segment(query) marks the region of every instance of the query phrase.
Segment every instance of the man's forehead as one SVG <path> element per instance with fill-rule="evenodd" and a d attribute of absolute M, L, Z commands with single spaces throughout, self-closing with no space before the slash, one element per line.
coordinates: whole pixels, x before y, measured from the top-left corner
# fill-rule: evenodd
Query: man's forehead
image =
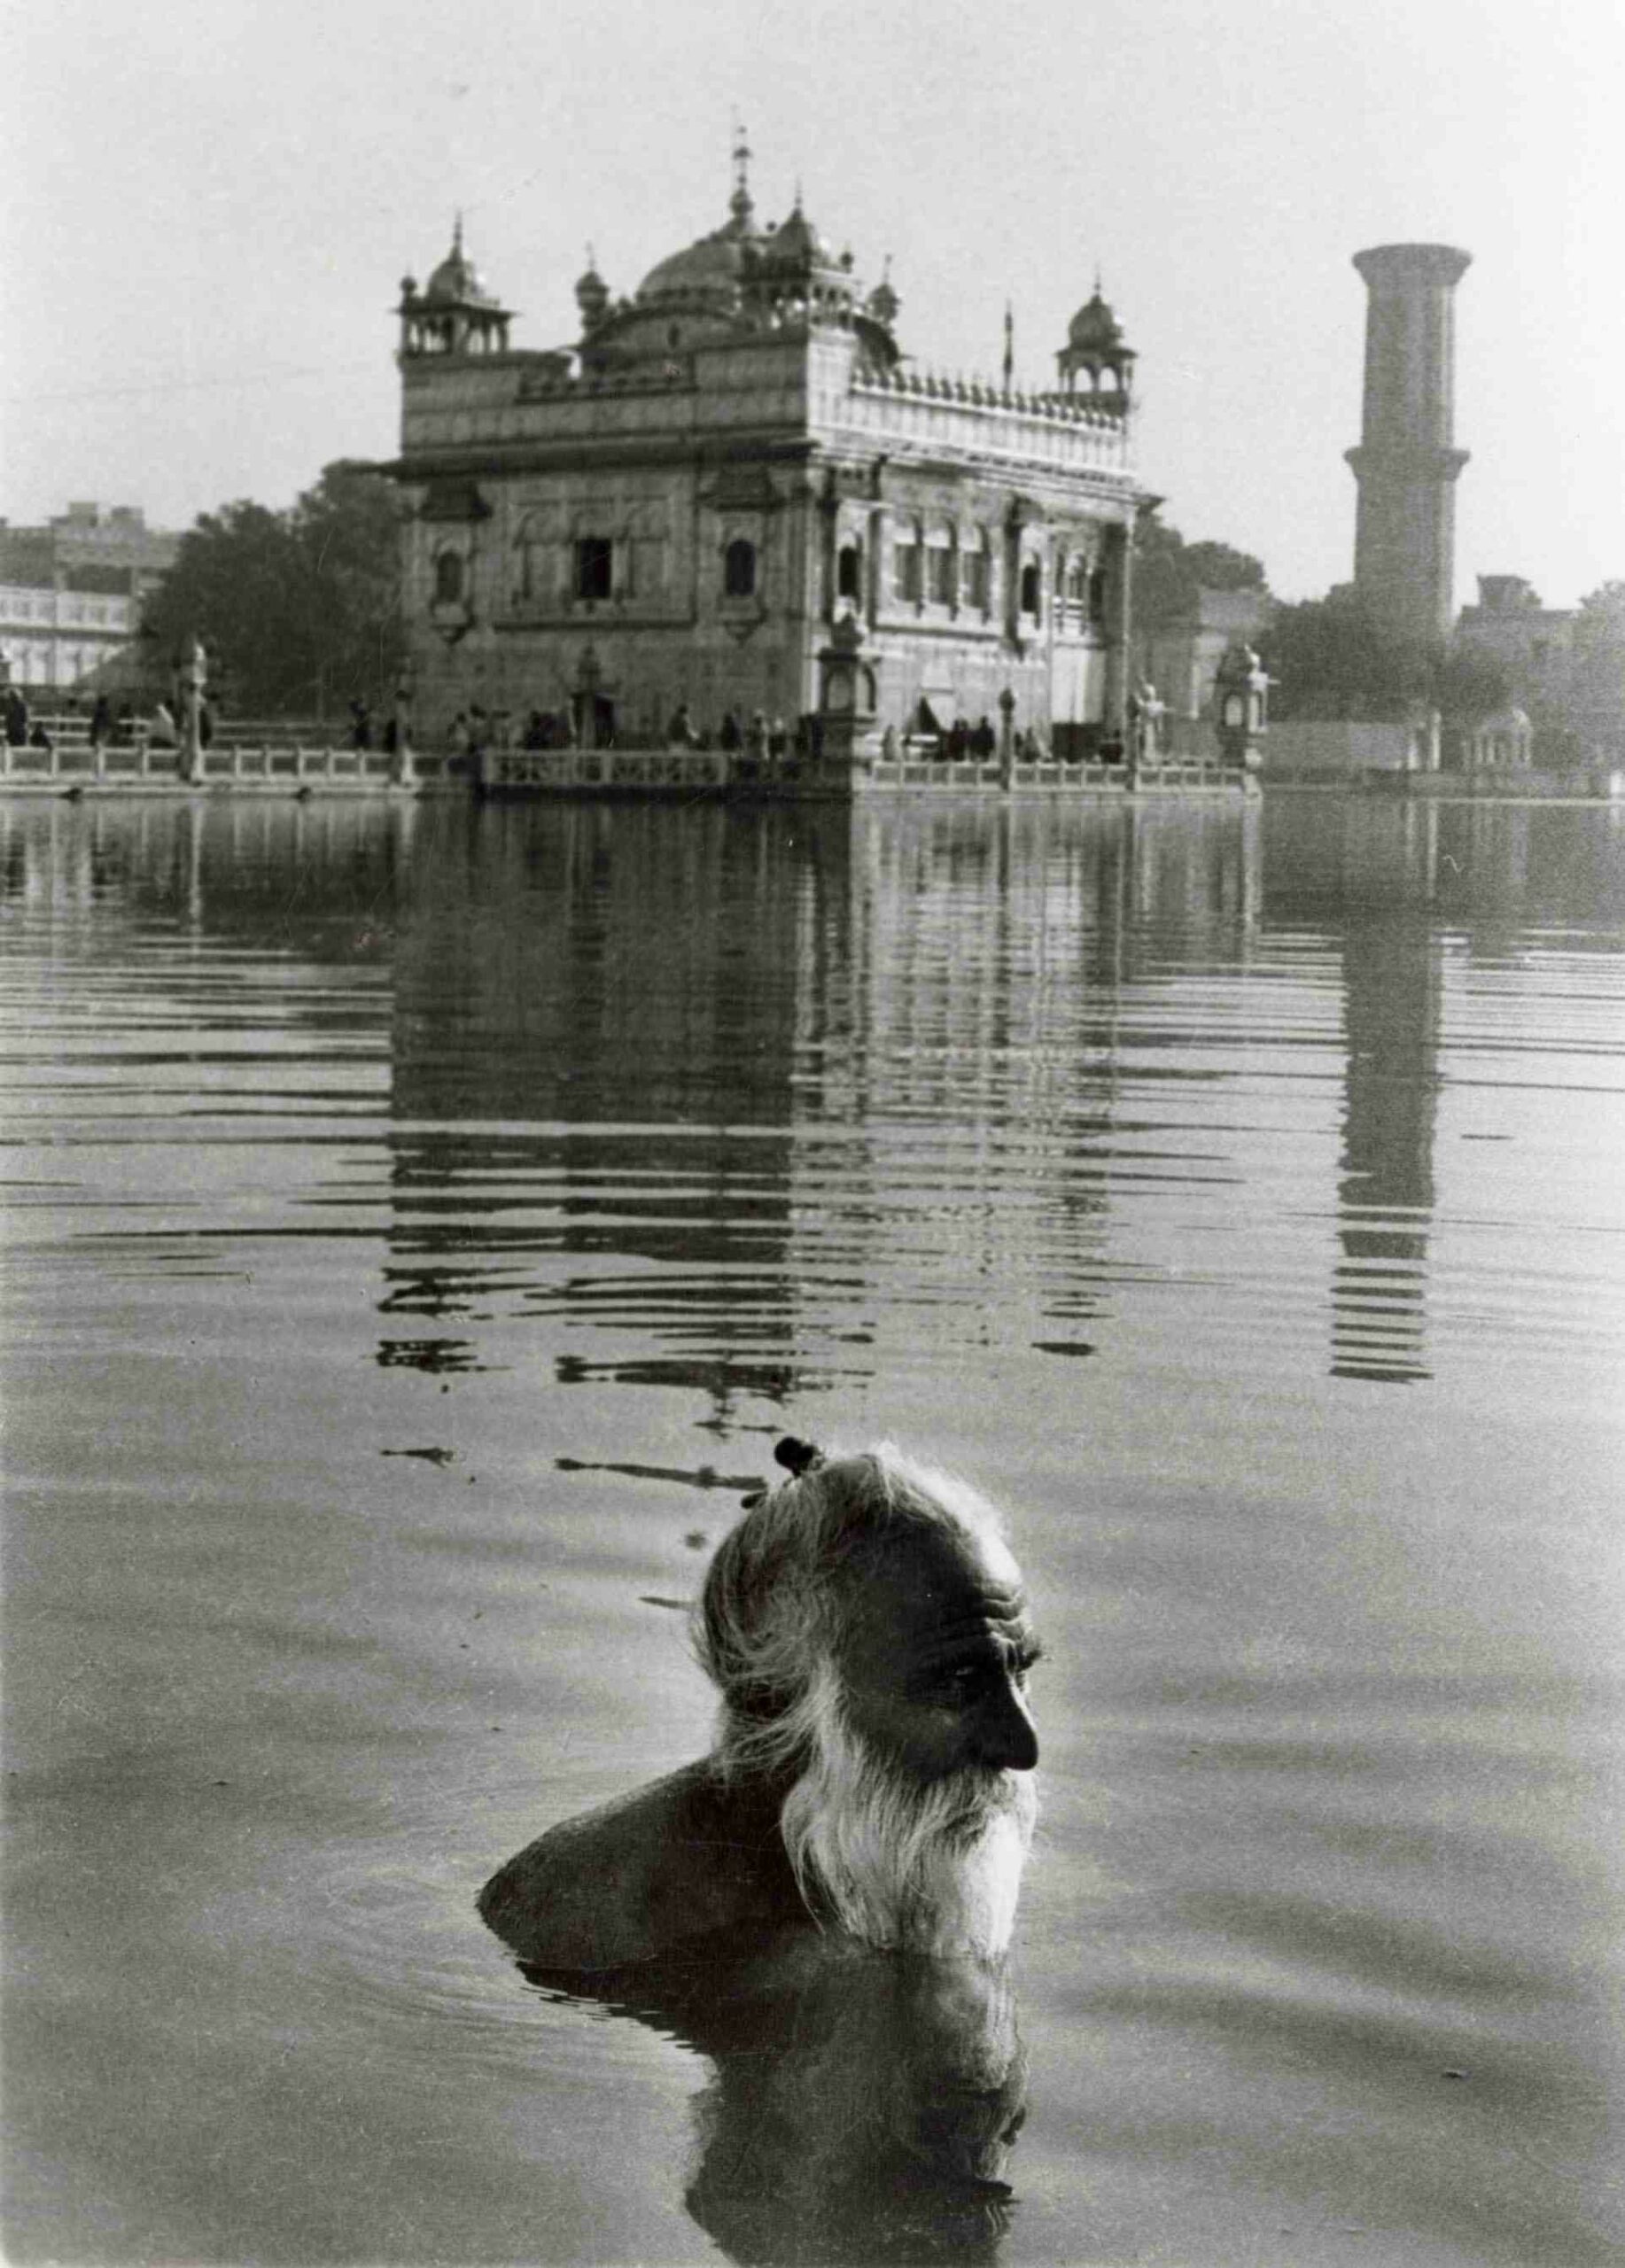
<path fill-rule="evenodd" d="M 909 1530 L 889 1538 L 867 1554 L 857 1570 L 850 1605 L 855 1639 L 863 1646 L 917 1646 L 973 1636 L 991 1627 L 1012 1636 L 1028 1627 L 1027 1600 L 1019 1569 L 1007 1547 L 996 1538 L 958 1536 L 943 1530 Z"/>

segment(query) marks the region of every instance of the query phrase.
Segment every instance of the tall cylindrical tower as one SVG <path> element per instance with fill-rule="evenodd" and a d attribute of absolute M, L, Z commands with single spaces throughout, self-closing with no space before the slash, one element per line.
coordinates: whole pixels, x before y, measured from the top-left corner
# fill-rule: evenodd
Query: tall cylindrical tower
<path fill-rule="evenodd" d="M 1361 439 L 1346 455 L 1358 484 L 1355 587 L 1374 619 L 1393 633 L 1433 641 L 1447 636 L 1452 623 L 1454 572 L 1454 484 L 1469 454 L 1453 447 L 1454 289 L 1472 260 L 1467 252 L 1444 245 L 1402 243 L 1357 252 L 1352 261 L 1369 288 Z"/>

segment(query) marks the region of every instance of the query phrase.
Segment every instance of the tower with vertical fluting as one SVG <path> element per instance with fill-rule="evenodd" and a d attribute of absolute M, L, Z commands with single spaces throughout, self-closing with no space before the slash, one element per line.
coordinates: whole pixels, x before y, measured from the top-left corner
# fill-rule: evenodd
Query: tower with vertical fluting
<path fill-rule="evenodd" d="M 1358 486 L 1354 583 L 1373 619 L 1391 633 L 1433 641 L 1447 636 L 1453 618 L 1455 482 L 1469 454 L 1453 446 L 1454 289 L 1472 260 L 1467 252 L 1440 245 L 1401 244 L 1360 251 L 1352 260 L 1368 290 L 1361 441 L 1346 454 Z"/>

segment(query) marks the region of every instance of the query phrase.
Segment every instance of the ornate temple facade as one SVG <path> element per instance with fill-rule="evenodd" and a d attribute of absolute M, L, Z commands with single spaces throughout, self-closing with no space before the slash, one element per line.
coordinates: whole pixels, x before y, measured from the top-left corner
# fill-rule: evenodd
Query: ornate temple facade
<path fill-rule="evenodd" d="M 1132 528 L 1143 496 L 1130 452 L 1134 355 L 1098 289 L 1070 325 L 1052 390 L 1029 393 L 1002 380 L 945 379 L 916 371 L 898 342 L 898 298 L 887 277 L 868 289 L 797 205 L 777 225 L 758 221 L 743 145 L 723 224 L 655 265 L 630 297 L 616 297 L 591 264 L 576 286 L 581 337 L 566 353 L 514 350 L 509 311 L 479 276 L 457 236 L 424 286 L 406 278 L 399 309 L 406 602 L 419 743 L 432 745 L 476 707 L 515 733 L 537 714 L 578 743 L 661 746 L 677 716 L 714 738 L 727 717 L 780 720 L 834 762 L 966 720 L 1079 754 L 1121 733 L 1127 697 Z"/>

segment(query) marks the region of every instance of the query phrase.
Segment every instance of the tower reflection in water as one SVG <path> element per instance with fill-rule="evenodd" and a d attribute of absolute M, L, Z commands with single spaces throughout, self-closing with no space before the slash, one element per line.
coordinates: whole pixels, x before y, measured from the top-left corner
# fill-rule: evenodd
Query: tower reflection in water
<path fill-rule="evenodd" d="M 1475 1040 L 1470 980 L 1528 935 L 1527 891 L 1536 889 L 1546 920 L 1558 924 L 1566 902 L 1585 909 L 1601 898 L 1584 861 L 1595 838 L 1584 831 L 1584 815 L 1472 804 L 1316 796 L 1282 799 L 1271 814 L 1265 928 L 1278 933 L 1299 926 L 1318 930 L 1341 959 L 1343 1091 L 1337 1193 L 1338 1250 L 1332 1282 L 1332 1373 L 1342 1377 L 1402 1385 L 1429 1377 L 1429 1294 L 1440 1206 L 1435 1162 L 1446 1050 L 1468 1051 Z M 1536 874 L 1531 858 L 1531 819 L 1539 819 L 1544 856 Z"/>
<path fill-rule="evenodd" d="M 1026 2070 L 1007 1964 L 864 1952 L 846 1941 L 805 1933 L 754 1951 L 704 1949 L 686 1964 L 655 1964 L 599 1980 L 592 1997 L 614 2012 L 697 2048 L 713 2065 L 713 2076 L 695 2099 L 696 2155 L 682 2193 L 688 2212 L 733 2261 L 802 2268 L 857 2268 L 938 2260 L 992 2261 L 1011 2215 L 1010 2151 L 1024 2116 Z M 525 1971 L 551 2001 L 579 1998 L 581 1984 Z"/>

